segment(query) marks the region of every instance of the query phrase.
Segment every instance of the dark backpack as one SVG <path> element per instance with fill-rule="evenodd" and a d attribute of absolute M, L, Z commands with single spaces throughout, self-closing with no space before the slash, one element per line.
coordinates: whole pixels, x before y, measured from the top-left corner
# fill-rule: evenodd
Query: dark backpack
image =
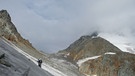
<path fill-rule="evenodd" d="M 42 60 L 37 61 L 40 63 L 42 63 Z"/>

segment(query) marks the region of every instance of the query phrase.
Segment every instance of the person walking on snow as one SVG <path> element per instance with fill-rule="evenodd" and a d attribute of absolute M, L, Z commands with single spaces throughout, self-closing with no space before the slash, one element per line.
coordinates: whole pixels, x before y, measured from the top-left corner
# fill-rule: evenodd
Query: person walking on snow
<path fill-rule="evenodd" d="M 41 69 L 42 59 L 41 58 L 39 59 L 38 59 L 37 63 L 38 61 L 38 65 Z"/>

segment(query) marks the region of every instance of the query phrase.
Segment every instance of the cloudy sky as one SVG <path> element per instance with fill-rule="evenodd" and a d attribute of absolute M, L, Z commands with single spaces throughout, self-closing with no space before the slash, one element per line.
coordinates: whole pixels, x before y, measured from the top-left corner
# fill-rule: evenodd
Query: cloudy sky
<path fill-rule="evenodd" d="M 0 9 L 5 9 L 9 12 L 11 17 L 12 17 L 12 21 L 16 26 L 18 30 L 24 38 L 28 39 L 37 49 L 50 53 L 59 51 L 60 50 L 64 49 L 69 46 L 69 45 L 80 37 L 80 36 L 89 34 L 95 31 L 115 33 L 120 33 L 131 37 L 134 38 L 135 32 L 134 33 L 135 28 L 134 23 L 135 25 L 135 0 L 0 0 Z"/>

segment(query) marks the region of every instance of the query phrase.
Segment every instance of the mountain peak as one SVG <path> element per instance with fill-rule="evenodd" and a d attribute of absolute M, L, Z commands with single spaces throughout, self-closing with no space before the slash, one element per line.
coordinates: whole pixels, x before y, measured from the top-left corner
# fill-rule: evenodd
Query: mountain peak
<path fill-rule="evenodd" d="M 30 47 L 30 48 L 34 48 L 33 47 L 29 41 L 24 39 L 19 33 L 16 28 L 14 24 L 12 23 L 11 18 L 8 12 L 6 11 L 8 10 L 1 10 L 0 13 L 0 37 L 4 37 L 9 40 L 16 43 L 20 44 L 20 43 Z"/>
<path fill-rule="evenodd" d="M 0 13 L 0 36 L 3 36 L 7 39 L 13 41 L 18 41 L 18 39 L 20 36 L 20 35 L 17 30 L 15 26 L 11 21 L 11 18 L 9 14 L 6 10 L 1 10 Z"/>
<path fill-rule="evenodd" d="M 116 53 L 121 51 L 121 50 L 112 44 L 108 41 L 103 38 L 99 37 L 94 37 L 93 39 L 93 36 L 88 36 L 90 35 L 86 36 L 79 37 L 81 38 L 79 39 L 73 43 L 67 48 L 68 49 L 63 50 L 69 53 L 70 53 L 69 57 L 74 60 L 75 60 L 75 61 L 86 57 L 91 56 L 101 55 L 107 52 L 115 52 Z"/>
<path fill-rule="evenodd" d="M 98 36 L 98 32 L 94 32 L 89 35 L 92 37 L 97 37 Z"/>
<path fill-rule="evenodd" d="M 8 10 L 1 10 L 0 13 L 0 18 L 7 21 L 11 21 L 11 18 L 8 12 L 6 11 Z"/>

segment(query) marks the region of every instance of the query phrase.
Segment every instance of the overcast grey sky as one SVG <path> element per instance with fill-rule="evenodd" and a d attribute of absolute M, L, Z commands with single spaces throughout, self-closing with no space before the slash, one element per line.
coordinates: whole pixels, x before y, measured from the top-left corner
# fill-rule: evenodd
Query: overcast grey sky
<path fill-rule="evenodd" d="M 0 0 L 0 9 L 5 9 L 9 12 L 11 17 L 12 17 L 12 21 L 16 26 L 18 30 L 24 38 L 28 39 L 37 49 L 47 52 L 55 52 L 64 49 L 69 46 L 69 45 L 80 37 L 80 36 L 89 34 L 94 31 L 106 32 L 121 33 L 130 36 L 134 38 L 135 32 L 134 33 L 135 28 L 134 23 L 135 25 L 135 0 Z"/>

